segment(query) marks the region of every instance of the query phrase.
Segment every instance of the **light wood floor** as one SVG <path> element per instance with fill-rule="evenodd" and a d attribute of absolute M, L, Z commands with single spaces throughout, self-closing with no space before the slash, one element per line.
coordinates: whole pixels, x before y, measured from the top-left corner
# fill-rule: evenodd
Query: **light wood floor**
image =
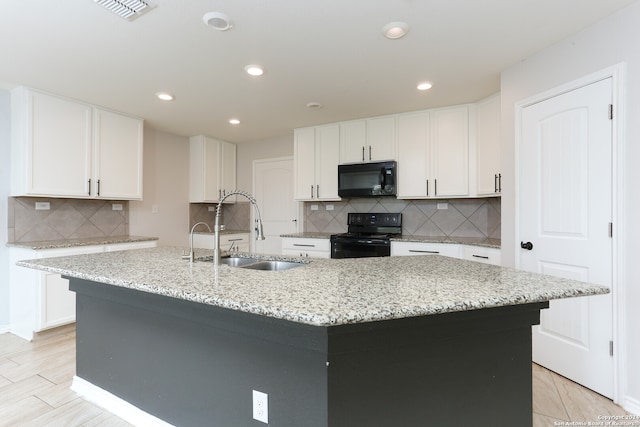
<path fill-rule="evenodd" d="M 82 399 L 69 389 L 75 370 L 75 325 L 69 325 L 39 334 L 32 343 L 10 334 L 0 334 L 0 427 L 31 426 L 35 427 L 52 426 L 59 427 L 88 426 L 118 427 L 131 425 L 121 419 Z M 561 421 L 589 422 L 598 420 L 598 415 L 622 415 L 627 413 L 609 400 L 535 364 L 533 368 L 533 427 L 550 427 Z"/>

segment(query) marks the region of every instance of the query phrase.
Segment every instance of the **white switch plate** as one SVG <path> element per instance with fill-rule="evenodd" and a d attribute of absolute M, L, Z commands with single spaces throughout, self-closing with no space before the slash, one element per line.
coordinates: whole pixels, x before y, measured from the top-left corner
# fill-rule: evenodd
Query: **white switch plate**
<path fill-rule="evenodd" d="M 253 419 L 263 422 L 268 424 L 268 394 L 253 390 Z"/>
<path fill-rule="evenodd" d="M 50 202 L 35 202 L 35 210 L 50 210 Z"/>
<path fill-rule="evenodd" d="M 112 210 L 115 211 L 122 211 L 123 209 L 123 205 L 121 204 L 116 203 L 112 204 Z"/>
<path fill-rule="evenodd" d="M 332 204 L 327 204 L 325 207 L 327 211 L 333 211 L 334 209 L 334 205 Z"/>
<path fill-rule="evenodd" d="M 448 208 L 448 203 L 437 203 L 437 209 L 440 210 L 447 210 Z"/>
<path fill-rule="evenodd" d="M 312 204 L 311 207 L 311 211 L 318 211 L 319 207 L 317 204 Z"/>
<path fill-rule="evenodd" d="M 153 204 L 152 207 L 151 212 L 152 210 L 152 214 L 157 214 L 159 212 L 159 208 L 157 204 Z"/>
<path fill-rule="evenodd" d="M 208 206 L 208 211 L 210 212 L 214 212 L 216 209 L 216 207 L 214 206 Z"/>

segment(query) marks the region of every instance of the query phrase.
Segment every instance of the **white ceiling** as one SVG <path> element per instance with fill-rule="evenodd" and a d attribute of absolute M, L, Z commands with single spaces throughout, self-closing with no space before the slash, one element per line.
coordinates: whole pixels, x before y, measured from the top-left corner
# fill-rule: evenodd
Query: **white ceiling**
<path fill-rule="evenodd" d="M 0 0 L 0 87 L 29 86 L 143 117 L 152 127 L 183 136 L 205 134 L 233 142 L 255 141 L 289 134 L 297 127 L 475 101 L 499 90 L 499 72 L 636 0 L 155 0 L 156 8 L 129 23 L 90 0 Z M 231 17 L 235 27 L 223 33 L 204 25 L 202 16 L 209 11 L 222 11 Z M 390 21 L 406 21 L 411 28 L 407 36 L 396 41 L 383 38 L 381 28 Z M 262 64 L 267 72 L 260 78 L 251 77 L 244 73 L 245 64 Z M 155 99 L 155 92 L 168 91 L 177 98 L 169 104 Z M 430 91 L 420 92 L 414 87 L 423 79 L 435 83 Z M 306 109 L 307 102 L 319 102 L 325 107 L 315 110 Z M 233 116 L 241 120 L 241 125 L 233 126 L 226 121 Z"/>

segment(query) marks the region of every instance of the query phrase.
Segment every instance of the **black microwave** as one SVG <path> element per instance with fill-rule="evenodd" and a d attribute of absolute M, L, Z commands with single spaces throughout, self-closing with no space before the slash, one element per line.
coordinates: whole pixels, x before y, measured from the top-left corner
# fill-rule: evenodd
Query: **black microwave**
<path fill-rule="evenodd" d="M 341 197 L 365 197 L 396 196 L 396 176 L 397 164 L 394 160 L 385 162 L 349 164 L 338 165 L 338 195 Z"/>

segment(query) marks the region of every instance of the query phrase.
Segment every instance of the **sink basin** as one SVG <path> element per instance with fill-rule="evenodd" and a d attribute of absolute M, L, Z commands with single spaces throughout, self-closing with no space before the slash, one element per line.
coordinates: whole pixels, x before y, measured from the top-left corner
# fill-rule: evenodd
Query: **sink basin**
<path fill-rule="evenodd" d="M 304 265 L 303 263 L 295 262 L 281 261 L 267 260 L 263 261 L 257 262 L 243 266 L 243 268 L 259 270 L 277 271 L 290 269 L 292 268 L 299 267 Z"/>
<path fill-rule="evenodd" d="M 229 257 L 226 258 L 222 258 L 221 261 L 224 264 L 228 265 L 232 267 L 239 267 L 244 266 L 248 264 L 252 264 L 257 262 L 261 260 L 254 258 Z"/>

